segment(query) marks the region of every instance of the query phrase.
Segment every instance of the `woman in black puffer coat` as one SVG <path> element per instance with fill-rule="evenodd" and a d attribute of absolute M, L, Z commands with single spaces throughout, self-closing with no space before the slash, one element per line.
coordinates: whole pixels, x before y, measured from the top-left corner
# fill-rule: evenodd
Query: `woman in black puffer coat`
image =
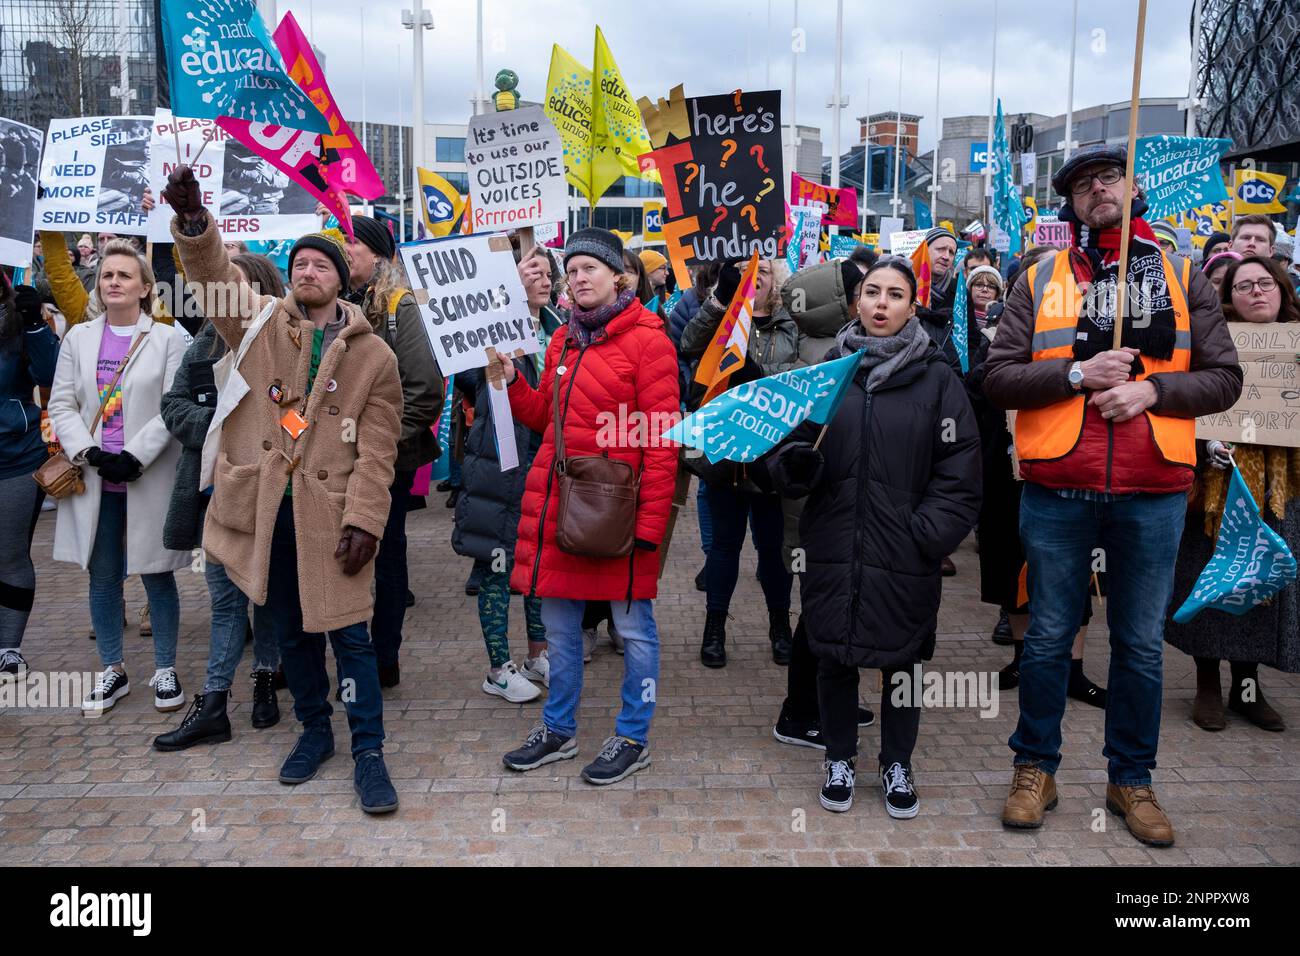
<path fill-rule="evenodd" d="M 820 446 L 813 447 L 822 426 L 804 423 L 764 463 L 775 490 L 792 497 L 808 497 L 801 521 L 801 542 L 808 554 L 808 567 L 801 577 L 802 621 L 818 665 L 818 690 L 827 774 L 820 801 L 829 810 L 844 811 L 851 805 L 857 744 L 859 667 L 880 668 L 884 673 L 880 764 L 886 807 L 892 817 L 915 817 L 919 807 L 912 781 L 911 758 L 919 727 L 919 709 L 897 700 L 895 674 L 910 682 L 912 665 L 932 658 L 941 592 L 940 561 L 968 534 L 978 516 L 981 488 L 979 431 L 962 385 L 916 319 L 916 281 L 906 263 L 893 258 L 876 263 L 863 277 L 856 302 L 858 321 L 843 328 L 829 358 L 863 350 L 860 367 Z M 912 687 L 912 705 L 918 702 L 920 687 Z"/>

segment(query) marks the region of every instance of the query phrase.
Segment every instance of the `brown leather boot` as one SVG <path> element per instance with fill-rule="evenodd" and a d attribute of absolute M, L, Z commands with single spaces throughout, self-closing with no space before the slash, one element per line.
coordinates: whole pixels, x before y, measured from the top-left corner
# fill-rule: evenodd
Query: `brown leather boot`
<path fill-rule="evenodd" d="M 1261 729 L 1274 732 L 1281 732 L 1285 730 L 1285 723 L 1283 719 L 1264 698 L 1258 680 L 1254 678 L 1254 687 L 1248 687 L 1242 682 L 1235 680 L 1229 698 L 1228 708 Z"/>
<path fill-rule="evenodd" d="M 1053 776 L 1035 765 L 1023 764 L 1015 766 L 1011 790 L 1005 803 L 1001 821 L 1005 827 L 1020 829 L 1035 829 L 1041 827 L 1045 812 L 1054 809 L 1059 801 Z"/>
<path fill-rule="evenodd" d="M 1212 666 L 1197 659 L 1197 690 L 1192 707 L 1192 720 L 1200 728 L 1207 731 L 1219 731 L 1224 729 L 1226 725 L 1220 680 L 1218 659 L 1212 662 Z"/>
<path fill-rule="evenodd" d="M 1167 816 L 1156 800 L 1153 788 L 1149 785 L 1125 787 L 1108 783 L 1106 801 L 1107 809 L 1123 818 L 1131 834 L 1143 844 L 1158 847 L 1172 846 L 1174 842 L 1174 832 Z"/>

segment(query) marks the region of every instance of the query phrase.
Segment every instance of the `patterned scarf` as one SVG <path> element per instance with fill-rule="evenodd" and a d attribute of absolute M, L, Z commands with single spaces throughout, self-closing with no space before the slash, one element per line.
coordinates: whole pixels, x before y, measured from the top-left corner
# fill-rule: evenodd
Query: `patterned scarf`
<path fill-rule="evenodd" d="M 1161 359 L 1171 359 L 1176 339 L 1176 321 L 1164 266 L 1164 256 L 1149 225 L 1140 217 L 1147 207 L 1144 201 L 1134 202 L 1130 238 L 1124 327 L 1121 345 L 1139 349 L 1142 354 Z M 1118 284 L 1118 266 L 1121 228 L 1093 229 L 1081 222 L 1068 202 L 1062 207 L 1060 218 L 1073 226 L 1073 242 L 1069 252 L 1070 265 L 1083 296 L 1073 351 L 1075 359 L 1083 361 L 1112 348 Z M 1145 327 L 1137 327 L 1132 320 L 1140 317 L 1146 322 Z M 1142 371 L 1140 358 L 1134 365 L 1134 375 Z"/>
<path fill-rule="evenodd" d="M 584 310 L 575 303 L 568 324 L 570 335 L 584 347 L 603 337 L 605 328 L 610 321 L 629 307 L 635 298 L 635 290 L 630 288 L 622 291 L 614 302 L 591 310 Z"/>
<path fill-rule="evenodd" d="M 864 352 L 857 373 L 866 375 L 864 390 L 870 394 L 883 386 L 893 374 L 922 357 L 931 343 L 930 337 L 921 325 L 919 317 L 913 316 L 894 336 L 873 336 L 866 333 L 858 320 L 851 321 L 837 333 L 835 346 L 826 354 L 825 361 L 858 351 Z"/>

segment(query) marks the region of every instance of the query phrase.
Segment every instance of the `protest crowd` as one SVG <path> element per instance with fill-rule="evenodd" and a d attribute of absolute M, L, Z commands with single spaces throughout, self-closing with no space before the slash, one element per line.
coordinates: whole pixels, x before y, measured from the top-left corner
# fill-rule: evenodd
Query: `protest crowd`
<path fill-rule="evenodd" d="M 1197 688 L 1189 716 L 1205 732 L 1225 729 L 1228 711 L 1266 732 L 1286 729 L 1267 695 L 1267 669 L 1300 673 L 1300 595 L 1284 560 L 1300 548 L 1300 447 L 1198 435 L 1198 420 L 1230 411 L 1249 382 L 1230 324 L 1300 325 L 1295 277 L 1277 255 L 1271 218 L 1241 214 L 1194 257 L 1179 253 L 1173 225 L 1152 217 L 1123 143 L 1078 150 L 1050 180 L 1070 242 L 999 253 L 985 235 L 934 224 L 905 255 L 857 242 L 841 256 L 810 252 L 777 208 L 778 255 L 751 244 L 706 260 L 635 249 L 604 228 L 579 228 L 548 248 L 516 226 L 404 243 L 385 221 L 323 203 L 279 264 L 224 232 L 192 164 L 180 161 L 139 200 L 139 216 L 165 218 L 165 239 L 40 229 L 21 280 L 6 268 L 0 306 L 0 676 L 18 680 L 42 654 L 22 638 L 39 592 L 31 541 L 44 504 L 57 499 L 53 558 L 83 568 L 98 680 L 80 705 L 87 718 L 109 721 L 144 673 L 156 708 L 177 716 L 152 747 L 170 753 L 252 732 L 229 718 L 231 699 L 250 697 L 252 729 L 278 724 L 285 689 L 301 733 L 277 772 L 285 786 L 310 781 L 337 749 L 330 715 L 345 710 L 359 809 L 375 815 L 399 808 L 384 752 L 384 700 L 402 694 L 403 617 L 424 583 L 408 571 L 406 526 L 420 472 L 439 462 L 455 524 L 447 553 L 473 562 L 465 593 L 476 605 L 486 658 L 480 691 L 522 706 L 517 745 L 495 758 L 518 774 L 583 754 L 587 784 L 610 785 L 650 768 L 655 710 L 675 692 L 660 676 L 659 578 L 668 559 L 697 565 L 699 667 L 727 668 L 729 613 L 741 574 L 756 574 L 766 606 L 772 663 L 785 669 L 785 699 L 771 718 L 776 742 L 825 751 L 818 799 L 829 812 L 851 809 L 864 745 L 888 815 L 905 821 L 922 812 L 921 695 L 896 693 L 921 665 L 943 666 L 935 629 L 950 555 L 973 533 L 990 639 L 1010 654 L 995 683 L 1019 699 L 1002 825 L 1038 829 L 1056 805 L 1067 701 L 1105 710 L 1106 805 L 1144 845 L 1172 846 L 1176 828 L 1154 791 L 1165 653 L 1194 656 Z M 1269 532 L 1277 587 L 1226 614 L 1211 581 L 1221 541 L 1250 521 Z M 182 687 L 177 656 L 182 608 L 175 574 L 201 568 L 210 598 L 210 644 L 202 685 Z M 584 668 L 601 642 L 601 627 L 622 659 L 621 707 L 613 727 L 579 728 Z M 1094 594 L 1105 596 L 1110 672 L 1085 674 Z M 154 649 L 151 669 L 123 639 L 136 610 Z M 701 541 L 672 537 L 678 509 L 696 509 Z M 882 674 L 879 714 L 861 703 L 862 671 Z M 652 130 L 645 150 L 670 180 L 669 149 Z M 123 584 L 139 575 L 147 607 L 126 608 Z M 511 612 L 522 615 L 526 643 L 510 640 Z"/>

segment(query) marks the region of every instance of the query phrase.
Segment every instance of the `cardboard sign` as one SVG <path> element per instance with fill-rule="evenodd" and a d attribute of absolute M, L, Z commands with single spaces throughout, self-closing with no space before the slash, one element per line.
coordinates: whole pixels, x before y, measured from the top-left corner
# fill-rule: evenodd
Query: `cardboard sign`
<path fill-rule="evenodd" d="M 857 226 L 857 190 L 851 187 L 835 189 L 806 179 L 797 173 L 791 172 L 791 206 L 806 205 L 820 206 L 823 210 L 821 224 L 825 226 L 836 225 L 852 227 Z"/>
<path fill-rule="evenodd" d="M 892 237 L 894 233 L 902 231 L 904 227 L 904 218 L 888 216 L 890 217 L 881 217 L 879 224 L 879 235 L 886 237 Z M 910 254 L 911 249 L 907 252 L 902 254 Z"/>
<path fill-rule="evenodd" d="M 821 229 L 821 208 L 812 206 L 795 206 L 790 209 L 791 238 L 787 247 L 787 261 L 791 266 L 791 271 L 796 271 L 816 262 L 818 258 Z"/>
<path fill-rule="evenodd" d="M 675 101 L 675 106 L 664 105 L 677 119 L 665 124 L 659 110 L 642 100 L 642 112 L 657 148 L 638 157 L 642 171 L 658 170 L 663 180 L 666 208 L 663 232 L 678 285 L 690 286 L 689 265 L 700 262 L 745 259 L 757 252 L 762 258 L 775 259 L 784 254 L 789 235 L 780 185 L 784 180 L 780 119 L 780 91 L 737 92 Z M 667 146 L 670 135 L 677 141 Z"/>
<path fill-rule="evenodd" d="M 911 230 L 909 231 L 897 231 L 890 234 L 890 252 L 894 255 L 909 256 L 921 245 L 928 230 Z"/>
<path fill-rule="evenodd" d="M 1045 221 L 1041 219 L 1035 228 L 1032 241 L 1034 245 L 1047 245 L 1061 247 L 1069 246 L 1072 240 L 1072 233 L 1071 226 L 1068 222 L 1054 221 Z"/>
<path fill-rule="evenodd" d="M 567 197 L 563 154 L 559 134 L 539 105 L 507 111 L 481 114 L 470 119 L 467 130 L 466 159 L 469 169 L 472 223 L 475 232 L 515 229 L 557 222 L 567 216 Z"/>
<path fill-rule="evenodd" d="M 1232 442 L 1300 448 L 1300 326 L 1284 323 L 1229 322 L 1228 327 L 1236 346 L 1244 377 L 1242 395 L 1230 410 L 1196 419 L 1196 438 Z"/>
<path fill-rule="evenodd" d="M 33 216 L 36 200 L 43 135 L 40 130 L 12 120 L 0 119 L 0 264 L 26 267 L 32 260 Z"/>
<path fill-rule="evenodd" d="M 142 208 L 144 192 L 149 183 L 149 153 L 152 116 L 52 119 L 48 129 L 40 176 L 41 194 L 36 200 L 34 226 L 36 230 L 108 232 L 137 235 L 146 233 L 146 217 Z"/>
<path fill-rule="evenodd" d="M 409 285 L 420 307 L 420 312 L 435 358 L 443 375 L 486 366 L 489 346 L 506 355 L 520 351 L 531 355 L 541 350 L 527 306 L 526 298 L 508 242 L 502 237 L 477 235 L 406 243 L 399 246 Z"/>

